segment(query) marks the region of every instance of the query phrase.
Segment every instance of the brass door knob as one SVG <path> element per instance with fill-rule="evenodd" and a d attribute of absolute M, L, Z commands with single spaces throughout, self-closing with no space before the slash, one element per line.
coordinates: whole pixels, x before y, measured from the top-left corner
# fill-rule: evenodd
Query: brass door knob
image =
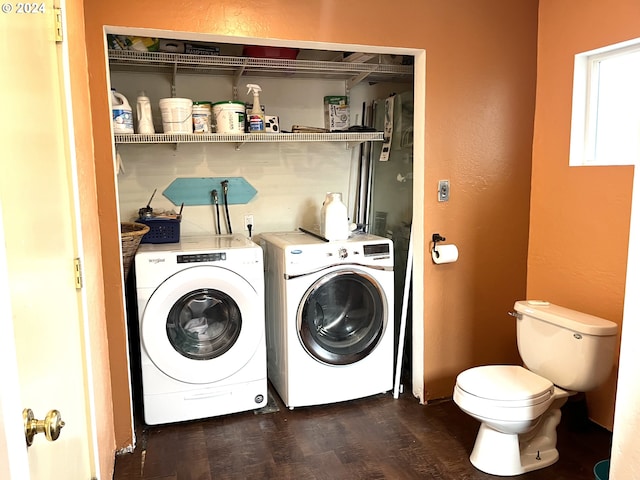
<path fill-rule="evenodd" d="M 62 419 L 59 411 L 55 410 L 50 410 L 47 414 L 44 420 L 39 420 L 35 419 L 33 411 L 29 408 L 25 408 L 23 411 L 24 430 L 27 446 L 31 446 L 35 435 L 39 433 L 44 433 L 47 440 L 54 441 L 58 439 L 61 429 L 66 425 Z"/>

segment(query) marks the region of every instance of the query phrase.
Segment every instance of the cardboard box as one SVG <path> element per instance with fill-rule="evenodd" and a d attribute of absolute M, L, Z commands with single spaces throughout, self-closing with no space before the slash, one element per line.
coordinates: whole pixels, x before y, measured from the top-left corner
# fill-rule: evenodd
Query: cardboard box
<path fill-rule="evenodd" d="M 221 53 L 219 47 L 204 44 L 184 43 L 184 53 L 187 54 L 197 55 L 212 56 L 217 56 Z"/>
<path fill-rule="evenodd" d="M 350 122 L 350 110 L 347 96 L 324 96 L 324 114 L 325 128 L 331 132 L 338 131 L 344 131 L 348 130 Z"/>

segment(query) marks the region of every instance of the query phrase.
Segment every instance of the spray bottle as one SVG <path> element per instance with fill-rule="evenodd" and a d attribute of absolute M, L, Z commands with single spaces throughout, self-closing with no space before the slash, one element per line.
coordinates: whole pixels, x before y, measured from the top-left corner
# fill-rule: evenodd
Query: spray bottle
<path fill-rule="evenodd" d="M 249 119 L 249 133 L 261 133 L 265 132 L 265 128 L 264 115 L 262 111 L 259 99 L 259 92 L 261 92 L 261 86 L 254 84 L 247 84 L 248 92 L 246 94 L 253 93 L 253 103 L 252 108 L 248 115 Z"/>

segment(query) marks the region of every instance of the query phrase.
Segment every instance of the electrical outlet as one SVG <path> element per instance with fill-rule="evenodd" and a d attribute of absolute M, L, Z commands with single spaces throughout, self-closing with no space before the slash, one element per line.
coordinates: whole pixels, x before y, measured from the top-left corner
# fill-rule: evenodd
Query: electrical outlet
<path fill-rule="evenodd" d="M 249 227 L 247 226 L 251 225 L 252 231 L 255 229 L 254 218 L 252 214 L 248 214 L 244 216 L 244 226 L 245 230 L 249 231 Z"/>
<path fill-rule="evenodd" d="M 450 188 L 449 180 L 440 180 L 438 183 L 438 201 L 441 202 L 445 202 L 449 200 Z"/>

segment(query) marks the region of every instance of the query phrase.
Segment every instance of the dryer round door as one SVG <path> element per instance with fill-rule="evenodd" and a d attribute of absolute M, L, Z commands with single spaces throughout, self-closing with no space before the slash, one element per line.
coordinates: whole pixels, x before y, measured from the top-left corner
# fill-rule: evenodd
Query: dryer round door
<path fill-rule="evenodd" d="M 152 362 L 165 374 L 179 381 L 197 384 L 212 383 L 226 378 L 243 368 L 255 353 L 264 334 L 264 321 L 263 298 L 244 278 L 225 268 L 210 266 L 197 266 L 180 271 L 163 282 L 151 295 L 142 315 L 140 330 L 141 340 Z"/>
<path fill-rule="evenodd" d="M 386 296 L 380 285 L 375 278 L 363 271 L 355 269 L 340 269 L 324 275 L 315 281 L 305 292 L 298 308 L 297 319 L 298 336 L 305 349 L 315 359 L 327 365 L 346 365 L 355 363 L 368 356 L 376 347 L 382 338 L 386 329 L 388 310 Z"/>

